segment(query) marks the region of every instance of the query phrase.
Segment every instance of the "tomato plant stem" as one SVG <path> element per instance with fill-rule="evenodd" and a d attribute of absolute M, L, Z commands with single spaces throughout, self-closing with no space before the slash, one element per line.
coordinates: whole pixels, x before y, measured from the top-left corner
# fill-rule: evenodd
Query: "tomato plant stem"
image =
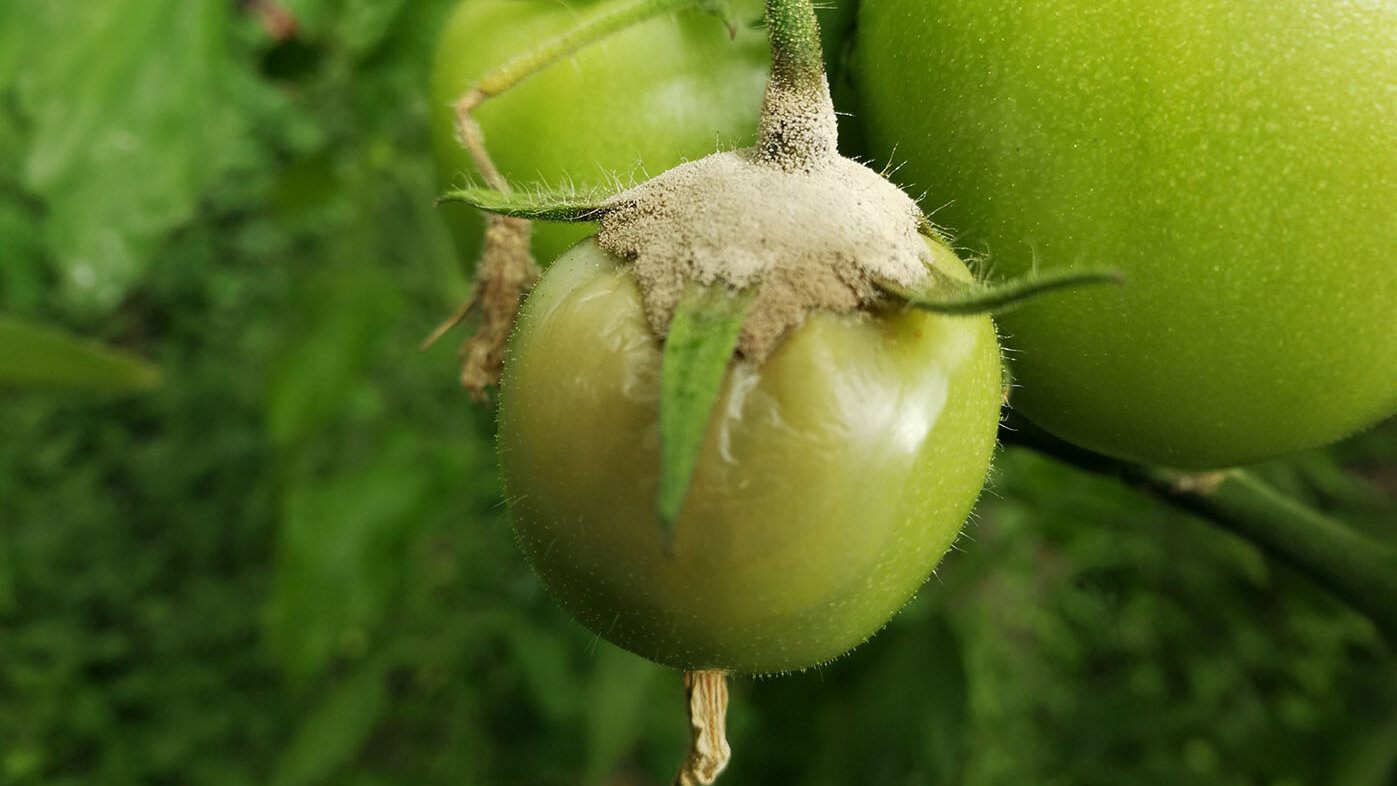
<path fill-rule="evenodd" d="M 506 341 L 514 322 L 520 297 L 538 275 L 530 248 L 531 224 L 527 218 L 487 214 L 484 248 L 471 298 L 425 340 L 424 349 L 464 319 L 475 308 L 481 313 L 481 328 L 462 346 L 462 383 L 476 400 L 485 400 L 485 389 L 498 383 Z M 660 15 L 688 7 L 698 7 L 726 19 L 730 32 L 734 29 L 723 8 L 708 0 L 636 0 L 613 7 L 491 70 L 454 103 L 458 137 L 462 146 L 467 150 L 489 189 L 508 195 L 512 189 L 489 155 L 481 127 L 471 114 L 484 100 L 501 94 L 584 47 L 628 27 Z"/>
<path fill-rule="evenodd" d="M 1265 553 L 1288 564 L 1309 576 L 1356 610 L 1368 617 L 1392 646 L 1397 647 L 1397 549 L 1373 539 L 1279 492 L 1245 469 L 1194 473 L 1113 459 L 1063 442 L 1012 413 L 1006 418 L 1000 439 L 1006 444 L 1028 448 L 1092 473 L 1113 477 L 1228 530 L 1252 543 Z"/>
<path fill-rule="evenodd" d="M 586 46 L 648 19 L 686 7 L 702 5 L 702 0 L 636 0 L 618 6 L 595 16 L 492 69 L 458 100 L 455 106 L 460 140 L 471 154 L 487 183 L 497 190 L 507 192 L 509 187 L 485 151 L 482 131 L 470 113 L 487 99 L 501 94 Z"/>
<path fill-rule="evenodd" d="M 757 147 L 758 159 L 786 171 L 808 170 L 822 162 L 837 157 L 837 126 L 823 65 L 818 25 L 811 0 L 766 0 L 765 11 L 772 53 L 772 71 L 763 104 Z"/>
<path fill-rule="evenodd" d="M 1393 644 L 1397 644 L 1397 551 L 1288 497 L 1243 468 L 1218 472 L 1217 483 L 1195 488 L 1190 481 L 1193 476 L 1171 470 L 1149 467 L 1137 483 L 1161 497 L 1223 526 L 1319 580 L 1354 607 L 1364 612 L 1385 634 Z"/>
<path fill-rule="evenodd" d="M 772 50 L 772 79 L 797 88 L 814 89 L 823 85 L 825 78 L 818 25 L 812 2 L 808 0 L 766 0 L 765 13 Z"/>
<path fill-rule="evenodd" d="M 558 61 L 575 53 L 584 47 L 626 28 L 657 16 L 682 9 L 701 5 L 701 0 L 635 0 L 631 2 L 617 5 L 542 43 L 533 49 L 518 55 L 508 62 L 488 72 L 474 87 L 485 97 L 493 97 L 513 87 Z"/>

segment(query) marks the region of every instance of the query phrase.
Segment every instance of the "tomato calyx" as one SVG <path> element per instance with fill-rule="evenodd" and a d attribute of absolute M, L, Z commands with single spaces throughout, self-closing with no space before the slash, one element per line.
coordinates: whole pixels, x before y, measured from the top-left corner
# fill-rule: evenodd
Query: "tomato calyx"
<path fill-rule="evenodd" d="M 877 284 L 890 295 L 904 302 L 906 306 L 934 313 L 949 315 L 1002 314 L 1052 292 L 1102 284 L 1122 285 L 1127 282 L 1122 272 L 1105 268 L 1096 269 L 1056 270 L 1043 273 L 1036 272 L 1016 278 L 997 282 L 958 278 L 947 275 L 944 271 L 954 266 L 933 263 L 927 267 L 929 282 L 920 288 L 909 288 L 894 280 L 880 279 Z M 954 254 L 944 236 L 929 221 L 924 223 L 922 232 L 934 257 L 940 254 Z"/>
<path fill-rule="evenodd" d="M 660 412 L 661 464 L 656 513 L 662 543 L 669 549 L 710 415 L 720 395 L 726 370 L 735 355 L 759 365 L 813 312 L 845 314 L 882 311 L 898 303 L 942 314 L 983 314 L 1053 289 L 1101 280 L 1097 273 L 1024 280 L 992 287 L 964 279 L 959 260 L 909 196 L 877 172 L 838 153 L 835 114 L 823 68 L 817 25 L 809 2 L 769 0 L 766 11 L 773 58 L 755 147 L 714 154 L 676 167 L 618 194 L 532 191 L 518 194 L 487 176 L 486 187 L 471 186 L 445 194 L 441 201 L 463 202 L 512 220 L 598 221 L 597 245 L 631 267 L 652 333 L 664 340 Z M 460 119 L 463 130 L 472 129 L 468 112 Z"/>
<path fill-rule="evenodd" d="M 702 442 L 730 360 L 735 354 L 760 365 L 813 311 L 839 313 L 881 312 L 900 304 L 938 313 L 972 315 L 1007 308 L 1048 291 L 1111 279 L 1100 272 L 1062 274 L 987 285 L 966 276 L 952 248 L 928 223 L 913 200 L 873 170 L 830 151 L 774 163 L 760 146 L 713 155 L 675 168 L 616 195 L 535 192 L 515 195 L 479 188 L 460 189 L 442 198 L 502 212 L 514 218 L 600 222 L 597 245 L 631 267 L 652 333 L 664 339 L 660 414 L 661 467 L 656 513 L 662 545 L 669 550 Z M 784 144 L 803 136 L 799 133 L 783 136 Z"/>
<path fill-rule="evenodd" d="M 538 220 L 560 222 L 583 222 L 599 220 L 608 211 L 607 202 L 614 194 L 591 192 L 535 190 L 521 193 L 501 191 L 487 186 L 468 185 L 446 192 L 437 199 L 437 204 L 452 203 L 463 203 L 491 214 L 526 220 Z"/>
<path fill-rule="evenodd" d="M 809 257 L 823 257 L 850 292 L 821 291 L 813 301 L 793 309 L 785 303 L 777 327 L 750 325 L 739 348 L 743 355 L 760 361 L 812 308 L 840 312 L 884 306 L 888 300 L 935 313 L 964 315 L 1003 313 L 1051 292 L 1100 284 L 1124 284 L 1125 277 L 1114 269 L 1092 268 L 1038 272 L 998 282 L 970 280 L 947 274 L 957 267 L 948 237 L 912 207 L 866 176 L 871 171 L 844 158 L 815 172 L 770 174 L 762 169 L 758 150 L 738 150 L 683 165 L 641 185 L 619 193 L 537 190 L 518 195 L 471 185 L 442 195 L 440 202 L 461 202 L 512 219 L 601 223 L 599 241 L 609 251 L 637 265 L 642 287 L 652 294 L 646 305 L 656 334 L 665 335 L 686 282 L 724 283 L 741 292 L 753 287 L 781 288 L 773 283 L 787 267 L 805 280 L 798 285 L 807 289 L 815 268 Z M 913 216 L 898 227 L 881 219 L 897 212 Z M 914 225 L 924 244 L 902 242 Z M 782 237 L 797 239 L 798 247 L 772 243 Z M 865 282 L 851 282 L 851 272 L 868 276 Z M 748 184 L 758 196 L 737 194 Z M 907 260 L 920 259 L 919 269 Z M 768 291 L 766 299 L 781 299 Z M 901 228 L 900 237 L 888 228 Z"/>

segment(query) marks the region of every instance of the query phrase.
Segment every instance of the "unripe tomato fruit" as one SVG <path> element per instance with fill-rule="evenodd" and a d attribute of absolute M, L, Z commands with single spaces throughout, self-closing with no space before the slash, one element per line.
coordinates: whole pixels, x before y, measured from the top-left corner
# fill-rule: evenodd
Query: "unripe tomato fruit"
<path fill-rule="evenodd" d="M 672 554 L 663 551 L 655 514 L 659 453 L 658 403 L 662 346 L 645 319 L 637 286 L 626 268 L 588 239 L 557 260 L 530 295 L 511 343 L 500 393 L 500 459 L 517 535 L 526 555 L 558 601 L 596 634 L 657 662 L 686 669 L 717 668 L 746 673 L 771 673 L 803 668 L 834 658 L 868 638 L 908 600 L 953 542 L 985 479 L 995 437 L 1001 392 L 998 342 L 989 317 L 944 317 L 911 310 L 861 316 L 811 315 L 759 366 L 738 359 L 729 369 L 675 534 Z"/>
<path fill-rule="evenodd" d="M 1214 467 L 1249 462 L 1326 443 L 1372 423 L 1397 408 L 1397 2 L 1217 0 L 1069 0 L 1042 4 L 1010 0 L 881 0 L 861 5 L 855 70 L 874 158 L 896 155 L 898 181 L 928 192 L 924 202 L 967 248 L 989 252 L 996 271 L 1015 276 L 1031 267 L 1107 266 L 1126 272 L 1128 286 L 1094 288 L 1029 304 L 1000 319 L 1017 388 L 1011 404 L 1045 428 L 1078 444 L 1117 456 L 1183 467 Z"/>
<path fill-rule="evenodd" d="M 769 66 L 769 49 L 764 32 L 742 24 L 734 41 L 719 20 L 694 10 L 651 20 L 625 30 L 528 79 L 503 96 L 487 101 L 473 114 L 481 126 L 493 161 L 511 183 L 524 187 L 532 183 L 613 189 L 614 178 L 643 180 L 688 159 L 697 159 L 723 148 L 752 144 Z M 441 186 L 459 185 L 463 173 L 476 173 L 475 165 L 455 137 L 454 102 L 482 76 L 606 7 L 606 3 L 582 0 L 466 0 L 447 21 L 434 63 L 431 88 L 433 145 Z M 538 223 L 534 230 L 533 250 L 540 261 L 551 260 L 596 228 L 589 225 Z M 476 210 L 452 206 L 445 214 L 461 255 L 473 263 L 480 250 L 484 222 Z M 733 9 L 742 22 L 760 16 L 760 2 L 737 0 Z"/>

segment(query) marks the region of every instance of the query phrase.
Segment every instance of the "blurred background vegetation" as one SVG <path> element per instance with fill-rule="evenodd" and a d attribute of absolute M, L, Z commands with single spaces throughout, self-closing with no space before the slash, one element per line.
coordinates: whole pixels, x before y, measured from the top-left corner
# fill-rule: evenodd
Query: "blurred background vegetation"
<path fill-rule="evenodd" d="M 284 4 L 296 22 L 232 0 L 5 0 L 0 3 L 0 314 L 52 323 L 150 359 L 165 379 L 153 392 L 127 397 L 0 391 L 0 784 L 666 784 L 686 741 L 679 676 L 597 641 L 552 605 L 514 547 L 495 478 L 491 416 L 458 390 L 451 347 L 418 353 L 417 344 L 467 290 L 436 208 L 427 134 L 426 67 L 448 0 L 299 0 Z M 1397 663 L 1366 620 L 1241 540 L 1118 486 L 1019 451 L 1007 451 L 967 534 L 917 600 L 857 654 L 803 675 L 734 683 L 729 784 L 1230 784 L 1373 786 L 1397 783 Z M 1397 425 L 1392 422 L 1335 448 L 1263 467 L 1271 481 L 1389 542 L 1397 541 Z"/>

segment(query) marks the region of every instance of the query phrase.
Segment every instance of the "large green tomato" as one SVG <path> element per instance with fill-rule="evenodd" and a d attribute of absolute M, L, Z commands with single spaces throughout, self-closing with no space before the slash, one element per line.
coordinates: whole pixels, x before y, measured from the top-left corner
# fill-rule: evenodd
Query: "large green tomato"
<path fill-rule="evenodd" d="M 923 203 L 971 249 L 986 252 L 998 273 L 1076 266 L 1111 266 L 1127 273 L 1128 285 L 1047 298 L 1001 318 L 1017 389 L 1011 403 L 1050 432 L 1115 456 L 1186 467 L 1212 467 L 1244 463 L 1328 442 L 1374 422 L 1397 408 L 1397 4 L 1388 0 L 1060 0 L 877 0 L 861 6 L 854 68 L 874 156 L 905 162 L 895 177 L 927 195 Z"/>
<path fill-rule="evenodd" d="M 696 10 L 656 19 L 621 32 L 536 75 L 504 95 L 486 102 L 475 112 L 494 162 L 512 184 L 614 188 L 615 176 L 628 184 L 718 150 L 752 144 L 769 66 L 769 51 L 764 32 L 743 24 L 734 41 L 720 21 Z M 471 158 L 456 140 L 452 103 L 488 71 L 576 25 L 579 19 L 605 8 L 607 3 L 579 0 L 465 0 L 447 22 L 435 62 L 431 89 L 433 143 L 442 187 L 460 183 L 464 173 L 476 172 Z M 596 230 L 593 226 L 538 223 L 534 231 L 534 254 L 540 261 L 554 259 L 571 244 Z M 460 253 L 472 263 L 480 252 L 483 222 L 478 212 L 462 205 L 444 208 Z M 759 17 L 760 2 L 739 0 L 734 9 L 742 21 Z"/>
<path fill-rule="evenodd" d="M 655 510 L 659 461 L 658 396 L 662 348 L 644 317 L 639 291 L 628 270 L 589 240 L 574 247 L 548 270 L 527 301 L 510 348 L 500 395 L 500 458 L 515 525 L 523 549 L 552 593 L 574 616 L 602 637 L 653 660 L 677 667 L 768 673 L 804 668 L 838 656 L 873 634 L 905 603 L 948 549 L 979 493 L 994 444 L 1001 392 L 998 343 L 989 317 L 936 317 L 913 309 L 865 317 L 813 314 L 760 366 L 737 360 L 730 369 L 675 534 L 673 554 L 662 551 Z"/>

